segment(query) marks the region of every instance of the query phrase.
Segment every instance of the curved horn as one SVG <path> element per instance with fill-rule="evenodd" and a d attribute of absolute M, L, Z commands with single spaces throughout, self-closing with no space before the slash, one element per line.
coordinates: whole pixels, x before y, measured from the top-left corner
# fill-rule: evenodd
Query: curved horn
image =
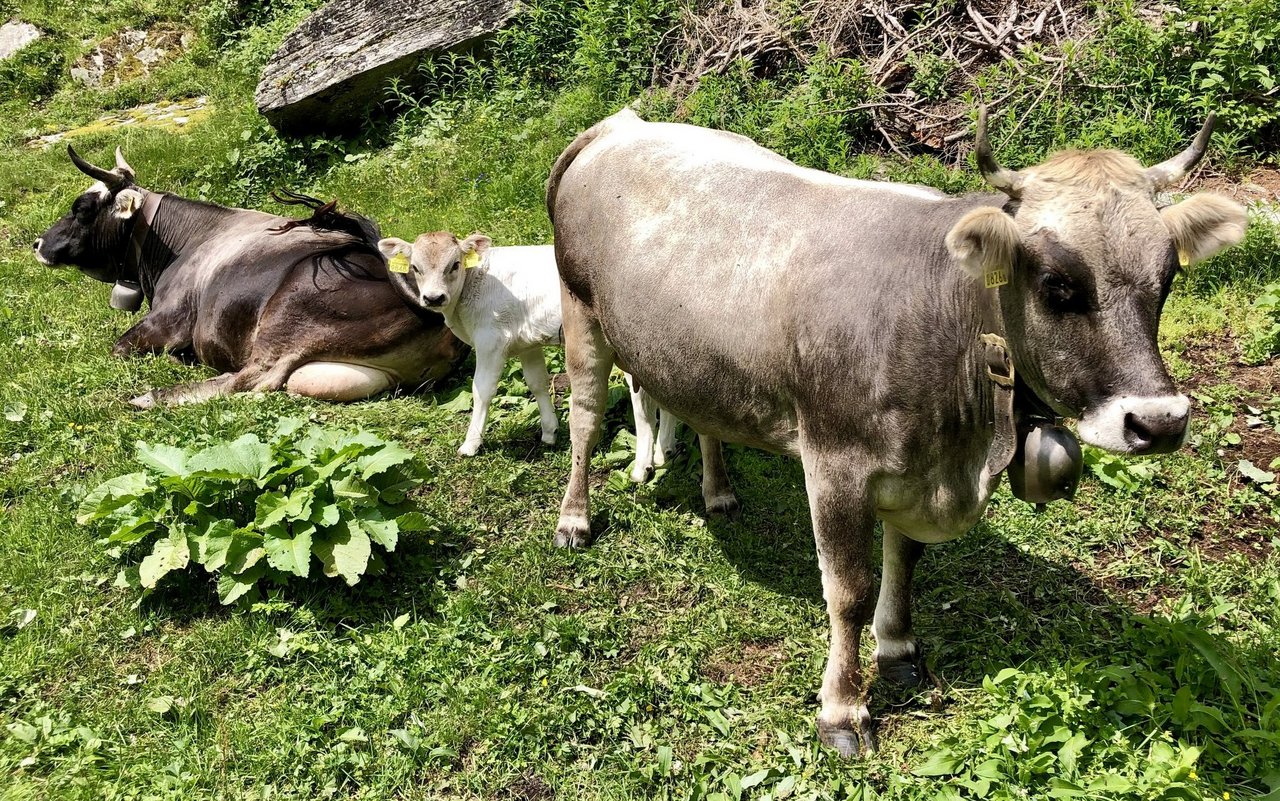
<path fill-rule="evenodd" d="M 1023 177 L 1018 171 L 1010 170 L 1000 165 L 994 156 L 987 134 L 987 110 L 984 105 L 979 110 L 975 140 L 975 149 L 978 166 L 985 181 L 993 187 L 1015 199 L 1019 197 L 1023 182 Z"/>
<path fill-rule="evenodd" d="M 134 182 L 137 178 L 134 169 L 128 164 L 123 155 L 121 148 L 117 146 L 115 150 L 115 157 L 116 167 L 114 171 L 126 179 L 130 182 Z"/>
<path fill-rule="evenodd" d="M 1216 116 L 1211 112 L 1191 145 L 1175 157 L 1149 168 L 1146 172 L 1156 190 L 1168 187 L 1178 182 L 1201 160 L 1205 153 L 1214 128 Z"/>
<path fill-rule="evenodd" d="M 114 172 L 96 166 L 82 159 L 69 143 L 67 147 L 68 154 L 73 163 L 80 171 L 112 188 L 116 188 L 124 184 L 126 179 L 122 176 Z"/>

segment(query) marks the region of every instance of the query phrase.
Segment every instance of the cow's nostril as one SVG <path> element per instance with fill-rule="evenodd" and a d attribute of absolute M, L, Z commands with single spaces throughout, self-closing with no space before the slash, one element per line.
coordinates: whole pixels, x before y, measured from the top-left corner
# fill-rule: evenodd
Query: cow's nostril
<path fill-rule="evenodd" d="M 423 295 L 422 299 L 425 304 L 429 306 L 441 306 L 446 302 L 447 296 L 443 294 L 434 294 L 432 295 Z"/>
<path fill-rule="evenodd" d="M 1130 412 L 1125 415 L 1124 424 L 1126 437 L 1136 453 L 1162 453 L 1174 451 L 1181 446 L 1186 430 L 1188 418 L 1186 413 L 1161 412 L 1146 414 Z"/>
<path fill-rule="evenodd" d="M 41 248 L 43 242 L 42 238 L 33 243 L 33 250 L 38 252 Z"/>

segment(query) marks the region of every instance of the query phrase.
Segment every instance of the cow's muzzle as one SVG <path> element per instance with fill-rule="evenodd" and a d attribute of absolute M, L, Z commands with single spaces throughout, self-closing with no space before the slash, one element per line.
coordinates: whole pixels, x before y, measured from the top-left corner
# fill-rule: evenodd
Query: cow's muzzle
<path fill-rule="evenodd" d="M 1118 453 L 1141 455 L 1174 452 L 1186 441 L 1190 416 L 1190 402 L 1184 394 L 1150 397 L 1122 396 L 1086 410 L 1079 423 L 1079 434 L 1086 443 Z"/>
<path fill-rule="evenodd" d="M 42 250 L 44 242 L 43 238 L 37 240 L 33 245 L 33 250 L 35 257 L 40 264 L 47 266 L 52 266 L 53 262 L 43 255 Z"/>

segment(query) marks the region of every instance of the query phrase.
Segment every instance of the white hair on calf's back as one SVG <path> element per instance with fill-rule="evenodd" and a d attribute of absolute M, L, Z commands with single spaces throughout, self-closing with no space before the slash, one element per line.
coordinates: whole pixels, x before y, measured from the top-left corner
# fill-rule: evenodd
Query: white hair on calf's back
<path fill-rule="evenodd" d="M 1223 196 L 1214 194 L 1198 194 L 1178 203 L 1161 209 L 1161 217 L 1169 231 L 1180 256 L 1187 266 L 1200 262 L 1238 243 L 1244 238 L 1247 226 L 1247 214 L 1243 206 Z"/>
<path fill-rule="evenodd" d="M 982 207 L 969 212 L 962 217 L 947 234 L 945 242 L 949 252 L 967 272 L 976 278 L 981 277 L 988 269 L 996 267 L 1008 269 L 1012 266 L 1020 239 L 1018 229 L 1010 216 L 997 207 Z"/>

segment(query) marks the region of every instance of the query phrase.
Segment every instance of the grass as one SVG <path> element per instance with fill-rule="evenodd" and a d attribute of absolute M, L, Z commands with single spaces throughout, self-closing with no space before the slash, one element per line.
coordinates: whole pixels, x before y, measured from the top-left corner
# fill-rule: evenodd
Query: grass
<path fill-rule="evenodd" d="M 503 244 L 550 241 L 540 190 L 549 163 L 574 134 L 618 105 L 589 88 L 510 85 L 419 104 L 351 139 L 279 140 L 251 109 L 252 67 L 305 2 L 229 37 L 220 56 L 207 42 L 148 80 L 100 93 L 62 89 L 35 106 L 9 103 L 0 131 L 11 151 L 0 167 L 0 408 L 0 720 L 0 798 L 909 798 L 962 797 L 1245 798 L 1275 792 L 1280 590 L 1276 495 L 1241 478 L 1236 461 L 1267 443 L 1242 425 L 1247 406 L 1280 408 L 1232 351 L 1261 321 L 1248 306 L 1263 282 L 1277 278 L 1275 232 L 1259 226 L 1242 252 L 1211 264 L 1169 303 L 1161 337 L 1175 372 L 1198 393 L 1192 445 L 1170 458 L 1116 463 L 1123 489 L 1088 476 L 1077 501 L 1036 514 L 1002 490 L 983 524 L 956 542 L 928 549 L 917 575 L 916 622 L 941 688 L 939 703 L 876 683 L 871 688 L 883 752 L 863 762 L 843 762 L 819 746 L 812 726 L 828 631 L 798 463 L 731 447 L 728 464 L 745 509 L 740 522 L 703 520 L 694 447 L 651 483 L 635 489 L 618 482 L 629 423 L 624 403 L 614 407 L 596 464 L 598 545 L 581 554 L 554 550 L 550 538 L 568 466 L 567 447 L 540 447 L 535 411 L 512 376 L 480 457 L 456 458 L 467 416 L 444 406 L 466 377 L 431 394 L 331 407 L 281 395 L 238 397 L 138 414 L 124 402 L 149 388 L 208 375 L 161 358 L 118 361 L 106 351 L 133 318 L 106 307 L 107 288 L 71 272 L 42 269 L 28 254 L 30 242 L 88 185 L 59 151 L 26 149 L 28 135 L 87 123 L 108 111 L 193 92 L 197 73 L 214 110 L 188 131 L 134 128 L 78 138 L 81 152 L 102 163 L 120 143 L 147 187 L 278 211 L 265 196 L 278 183 L 332 197 L 379 220 L 388 234 L 484 229 Z M 145 597 L 111 584 L 120 563 L 74 517 L 78 499 L 98 481 L 131 470 L 134 441 L 181 443 L 269 430 L 281 416 L 371 430 L 410 446 L 438 476 L 414 498 L 437 530 L 404 538 L 386 573 L 347 589 L 319 579 L 297 582 L 246 609 L 222 609 L 201 573 Z M 47 14 L 69 43 L 147 20 L 199 16 L 181 2 L 108 3 L 91 14 L 67 3 L 19 3 L 21 13 Z M 909 164 L 851 153 L 845 171 L 962 188 L 974 178 L 931 161 Z"/>

